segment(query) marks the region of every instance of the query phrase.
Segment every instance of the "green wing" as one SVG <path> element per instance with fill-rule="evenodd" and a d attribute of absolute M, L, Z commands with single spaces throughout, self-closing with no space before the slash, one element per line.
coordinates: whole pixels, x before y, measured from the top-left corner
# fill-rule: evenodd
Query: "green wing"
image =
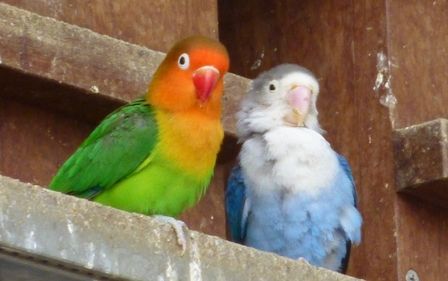
<path fill-rule="evenodd" d="M 50 189 L 86 198 L 92 198 L 103 190 L 110 187 L 133 172 L 149 156 L 157 141 L 157 127 L 152 108 L 143 99 L 139 99 L 114 111 L 106 117 L 81 145 L 78 149 L 62 166 L 50 184 Z"/>

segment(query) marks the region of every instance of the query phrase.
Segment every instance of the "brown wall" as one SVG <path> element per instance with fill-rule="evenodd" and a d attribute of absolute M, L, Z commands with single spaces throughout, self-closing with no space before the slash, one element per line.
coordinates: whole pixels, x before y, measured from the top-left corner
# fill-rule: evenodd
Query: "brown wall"
<path fill-rule="evenodd" d="M 398 101 L 397 108 L 394 114 L 395 127 L 400 128 L 442 117 L 448 117 L 448 85 L 447 81 L 448 75 L 448 1 L 420 1 L 416 0 L 406 1 L 388 1 L 388 17 L 389 21 L 388 28 L 389 56 L 392 62 L 391 70 L 393 91 Z"/>
<path fill-rule="evenodd" d="M 54 18 L 72 24 L 87 28 L 99 33 L 111 36 L 125 41 L 144 46 L 157 50 L 166 52 L 173 43 L 182 38 L 195 34 L 200 34 L 216 38 L 218 37 L 216 1 L 202 0 L 115 0 L 111 1 L 105 0 L 60 0 L 56 1 L 42 0 L 1 0 L 1 1 L 38 14 Z"/>

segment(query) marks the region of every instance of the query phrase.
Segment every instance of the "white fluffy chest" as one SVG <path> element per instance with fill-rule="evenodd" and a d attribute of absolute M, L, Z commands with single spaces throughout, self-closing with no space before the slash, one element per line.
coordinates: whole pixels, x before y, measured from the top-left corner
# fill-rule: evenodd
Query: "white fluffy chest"
<path fill-rule="evenodd" d="M 328 142 L 318 133 L 310 129 L 305 128 L 283 127 L 279 127 L 268 132 L 263 135 L 258 135 L 245 141 L 242 148 L 240 156 L 241 164 L 249 190 L 249 193 L 254 192 L 260 194 L 273 191 L 291 193 L 305 192 L 311 195 L 316 195 L 322 192 L 329 187 L 337 173 L 339 168 L 338 160 L 336 154 L 332 149 Z"/>

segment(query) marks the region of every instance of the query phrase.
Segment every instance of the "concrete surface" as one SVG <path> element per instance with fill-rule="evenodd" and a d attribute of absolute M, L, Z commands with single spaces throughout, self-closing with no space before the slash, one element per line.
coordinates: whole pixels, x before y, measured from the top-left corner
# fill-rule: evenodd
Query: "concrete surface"
<path fill-rule="evenodd" d="M 46 259 L 59 262 L 63 269 L 82 268 L 94 276 L 107 276 L 111 278 L 134 280 L 253 280 L 276 280 L 329 281 L 358 280 L 353 278 L 322 269 L 315 268 L 301 262 L 291 260 L 245 247 L 211 236 L 188 230 L 189 239 L 186 253 L 182 255 L 172 228 L 149 217 L 125 212 L 21 182 L 0 175 L 0 248 L 15 249 L 32 257 L 37 261 Z"/>

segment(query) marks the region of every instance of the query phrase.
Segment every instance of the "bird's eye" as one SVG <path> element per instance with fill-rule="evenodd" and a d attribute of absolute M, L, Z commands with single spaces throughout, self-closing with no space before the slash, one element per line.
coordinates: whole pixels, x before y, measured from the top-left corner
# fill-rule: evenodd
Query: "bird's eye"
<path fill-rule="evenodd" d="M 274 93 L 278 90 L 279 84 L 278 86 L 278 81 L 274 80 L 272 81 L 268 84 L 268 88 L 269 92 Z"/>
<path fill-rule="evenodd" d="M 189 55 L 186 53 L 184 53 L 180 55 L 178 59 L 178 66 L 183 70 L 187 69 L 189 67 L 190 63 Z"/>

